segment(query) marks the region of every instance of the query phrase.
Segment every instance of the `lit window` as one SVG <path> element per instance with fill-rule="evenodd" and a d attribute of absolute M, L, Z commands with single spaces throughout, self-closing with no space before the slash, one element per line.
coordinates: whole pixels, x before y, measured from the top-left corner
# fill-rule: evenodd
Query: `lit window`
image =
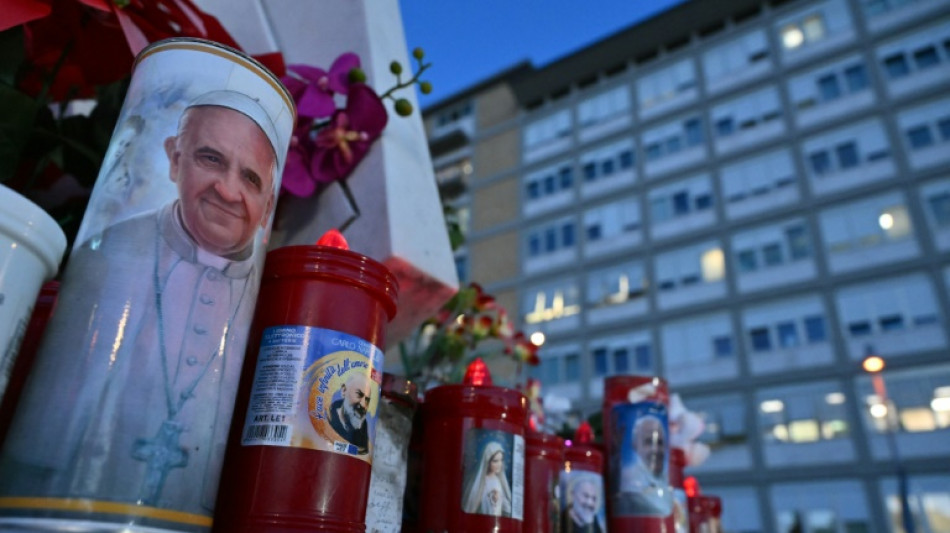
<path fill-rule="evenodd" d="M 720 280 L 725 276 L 725 266 L 724 255 L 721 249 L 715 248 L 705 252 L 702 256 L 701 261 L 703 278 L 705 282 L 712 282 Z"/>
<path fill-rule="evenodd" d="M 806 442 L 814 442 L 820 440 L 819 426 L 816 420 L 799 420 L 788 423 L 788 432 L 790 441 L 799 443 Z"/>
<path fill-rule="evenodd" d="M 797 26 L 789 25 L 782 29 L 781 33 L 783 46 L 788 49 L 794 49 L 802 45 L 804 41 L 804 34 Z"/>
<path fill-rule="evenodd" d="M 802 26 L 805 38 L 809 42 L 814 42 L 822 39 L 825 34 L 825 26 L 822 17 L 816 14 L 807 17 L 803 22 Z"/>

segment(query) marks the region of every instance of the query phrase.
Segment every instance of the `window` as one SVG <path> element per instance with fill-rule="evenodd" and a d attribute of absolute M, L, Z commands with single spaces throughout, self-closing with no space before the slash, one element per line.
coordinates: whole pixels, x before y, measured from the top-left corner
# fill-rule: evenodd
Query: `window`
<path fill-rule="evenodd" d="M 910 147 L 915 150 L 928 147 L 933 145 L 934 141 L 931 130 L 927 125 L 913 127 L 907 130 L 906 133 Z"/>
<path fill-rule="evenodd" d="M 618 170 L 633 169 L 633 142 L 629 138 L 594 149 L 582 154 L 580 163 L 585 183 L 606 179 L 621 175 Z"/>
<path fill-rule="evenodd" d="M 790 256 L 793 260 L 797 260 L 807 258 L 811 256 L 811 251 L 810 240 L 804 227 L 800 225 L 794 225 L 789 227 L 785 230 L 786 238 L 789 245 Z"/>
<path fill-rule="evenodd" d="M 741 250 L 737 255 L 737 261 L 740 272 L 750 272 L 755 271 L 758 267 L 756 254 L 754 250 Z"/>
<path fill-rule="evenodd" d="M 562 226 L 562 246 L 566 247 L 570 247 L 574 245 L 575 241 L 574 224 L 572 223 L 567 223 Z"/>
<path fill-rule="evenodd" d="M 580 312 L 579 289 L 574 279 L 566 279 L 526 291 L 523 296 L 522 305 L 524 324 L 536 324 L 570 317 Z"/>
<path fill-rule="evenodd" d="M 946 118 L 938 120 L 938 129 L 940 136 L 943 141 L 950 141 L 950 117 Z"/>
<path fill-rule="evenodd" d="M 950 225 L 950 191 L 945 191 L 927 198 L 927 203 L 936 223 L 940 227 L 944 227 Z"/>
<path fill-rule="evenodd" d="M 835 149 L 835 151 L 838 161 L 839 169 L 847 169 L 855 167 L 860 163 L 856 144 L 852 141 L 838 145 Z"/>
<path fill-rule="evenodd" d="M 780 244 L 776 243 L 771 243 L 763 247 L 763 252 L 764 264 L 767 266 L 773 266 L 783 264 L 783 253 Z"/>
<path fill-rule="evenodd" d="M 564 358 L 565 366 L 565 381 L 577 381 L 581 378 L 580 360 L 578 354 L 569 354 Z"/>
<path fill-rule="evenodd" d="M 607 349 L 600 347 L 593 350 L 594 368 L 594 372 L 595 376 L 605 376 L 608 374 L 608 370 Z"/>
<path fill-rule="evenodd" d="M 871 334 L 871 324 L 865 320 L 861 321 L 853 322 L 848 324 L 848 331 L 852 337 L 857 337 L 866 336 Z"/>
<path fill-rule="evenodd" d="M 628 350 L 624 348 L 614 350 L 613 355 L 614 371 L 618 374 L 623 374 L 629 372 L 629 365 Z"/>
<path fill-rule="evenodd" d="M 896 314 L 884 316 L 879 317 L 879 326 L 882 332 L 884 332 L 904 329 L 904 320 L 902 315 Z"/>
<path fill-rule="evenodd" d="M 805 317 L 804 322 L 806 337 L 809 343 L 816 343 L 826 341 L 827 337 L 826 333 L 825 320 L 823 316 L 814 315 Z"/>
<path fill-rule="evenodd" d="M 541 360 L 541 369 L 542 381 L 545 383 L 555 384 L 560 382 L 559 359 L 555 358 L 545 358 Z"/>
<path fill-rule="evenodd" d="M 822 100 L 828 101 L 836 99 L 841 96 L 841 90 L 838 84 L 837 76 L 832 75 L 827 75 L 818 79 L 817 83 Z"/>
<path fill-rule="evenodd" d="M 895 54 L 884 58 L 884 65 L 885 71 L 889 78 L 896 79 L 909 75 L 910 71 L 906 59 L 903 54 Z"/>
<path fill-rule="evenodd" d="M 569 189 L 573 187 L 573 171 L 571 167 L 564 167 L 559 170 L 560 186 L 562 190 Z"/>
<path fill-rule="evenodd" d="M 724 358 L 733 356 L 732 340 L 730 336 L 719 336 L 712 339 L 713 345 L 713 353 L 716 358 Z"/>
<path fill-rule="evenodd" d="M 525 127 L 524 134 L 524 146 L 528 149 L 545 144 L 570 135 L 572 128 L 571 109 L 564 109 L 552 115 L 533 122 Z"/>
<path fill-rule="evenodd" d="M 631 168 L 634 164 L 634 152 L 631 150 L 625 150 L 621 152 L 619 157 L 620 167 L 623 169 Z"/>
<path fill-rule="evenodd" d="M 730 117 L 726 117 L 716 121 L 715 125 L 717 134 L 718 136 L 723 137 L 733 134 L 735 130 L 734 118 Z"/>
<path fill-rule="evenodd" d="M 635 363 L 637 370 L 645 370 L 652 369 L 652 359 L 651 346 L 648 344 L 640 344 L 635 347 Z"/>
<path fill-rule="evenodd" d="M 829 154 L 825 151 L 821 151 L 813 153 L 809 156 L 809 160 L 813 173 L 819 176 L 830 172 L 832 167 Z"/>
<path fill-rule="evenodd" d="M 940 61 L 936 48 L 932 45 L 915 50 L 913 53 L 914 62 L 918 70 L 923 70 L 938 65 Z"/>
<path fill-rule="evenodd" d="M 845 79 L 849 91 L 853 93 L 867 88 L 869 83 L 865 67 L 863 64 L 858 64 L 845 69 Z"/>
<path fill-rule="evenodd" d="M 751 346 L 753 351 L 759 352 L 771 350 L 771 344 L 769 330 L 766 328 L 756 328 L 749 331 Z"/>
<path fill-rule="evenodd" d="M 780 322 L 777 325 L 777 333 L 779 345 L 784 348 L 794 347 L 799 345 L 798 331 L 795 323 L 790 321 Z"/>
<path fill-rule="evenodd" d="M 693 118 L 686 121 L 684 125 L 686 141 L 687 146 L 695 146 L 703 143 L 702 125 L 701 120 L 697 118 Z"/>

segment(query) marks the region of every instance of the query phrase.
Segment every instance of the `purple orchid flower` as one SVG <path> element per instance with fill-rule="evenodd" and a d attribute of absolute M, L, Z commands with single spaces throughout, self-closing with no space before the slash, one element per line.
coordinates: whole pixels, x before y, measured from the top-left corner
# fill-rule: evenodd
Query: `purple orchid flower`
<path fill-rule="evenodd" d="M 298 116 L 312 118 L 321 118 L 331 116 L 336 109 L 334 98 L 334 93 L 347 95 L 350 87 L 349 74 L 352 69 L 361 66 L 360 57 L 354 53 L 347 52 L 341 55 L 335 60 L 328 72 L 320 68 L 301 64 L 289 65 L 287 69 L 297 76 L 286 75 L 281 79 L 296 101 Z"/>
<path fill-rule="evenodd" d="M 327 183 L 347 177 L 365 156 L 375 140 L 379 138 L 388 121 L 388 115 L 381 99 L 369 86 L 361 83 L 352 83 L 347 98 L 346 108 L 335 112 L 327 126 L 318 132 L 315 142 L 315 147 L 310 163 L 310 174 L 317 183 Z"/>

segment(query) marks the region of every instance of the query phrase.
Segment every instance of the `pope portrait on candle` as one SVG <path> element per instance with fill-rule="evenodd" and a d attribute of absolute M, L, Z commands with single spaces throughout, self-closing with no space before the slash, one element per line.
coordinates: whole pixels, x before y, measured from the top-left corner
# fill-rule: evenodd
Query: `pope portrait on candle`
<path fill-rule="evenodd" d="M 116 222 L 75 247 L 63 280 L 58 311 L 52 318 L 32 376 L 0 458 L 0 496 L 68 495 L 92 500 L 121 501 L 208 515 L 213 505 L 249 325 L 257 295 L 262 247 L 256 243 L 270 222 L 286 150 L 270 114 L 256 99 L 234 90 L 214 90 L 188 100 L 173 132 L 153 149 L 167 159 L 167 176 L 176 194 L 167 203 Z"/>

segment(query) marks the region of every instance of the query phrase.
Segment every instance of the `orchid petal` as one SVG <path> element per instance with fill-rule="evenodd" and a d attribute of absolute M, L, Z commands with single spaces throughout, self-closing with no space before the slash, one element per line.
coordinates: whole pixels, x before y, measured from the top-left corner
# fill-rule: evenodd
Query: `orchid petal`
<path fill-rule="evenodd" d="M 361 61 L 358 55 L 350 51 L 339 56 L 333 63 L 329 72 L 329 88 L 334 91 L 341 94 L 347 94 L 351 85 L 349 79 L 349 72 L 354 68 L 361 67 Z"/>
<path fill-rule="evenodd" d="M 302 96 L 297 103 L 297 110 L 299 115 L 307 117 L 318 118 L 326 117 L 332 115 L 336 108 L 335 103 L 332 97 L 329 93 L 322 91 L 310 84 L 305 90 Z"/>
<path fill-rule="evenodd" d="M 316 185 L 309 173 L 304 153 L 298 150 L 290 150 L 288 153 L 281 184 L 282 189 L 293 195 L 301 197 L 308 197 L 314 193 Z"/>
<path fill-rule="evenodd" d="M 296 64 L 286 67 L 291 71 L 298 75 L 306 81 L 312 84 L 318 84 L 320 79 L 324 78 L 328 75 L 326 71 L 317 67 L 301 64 Z"/>

